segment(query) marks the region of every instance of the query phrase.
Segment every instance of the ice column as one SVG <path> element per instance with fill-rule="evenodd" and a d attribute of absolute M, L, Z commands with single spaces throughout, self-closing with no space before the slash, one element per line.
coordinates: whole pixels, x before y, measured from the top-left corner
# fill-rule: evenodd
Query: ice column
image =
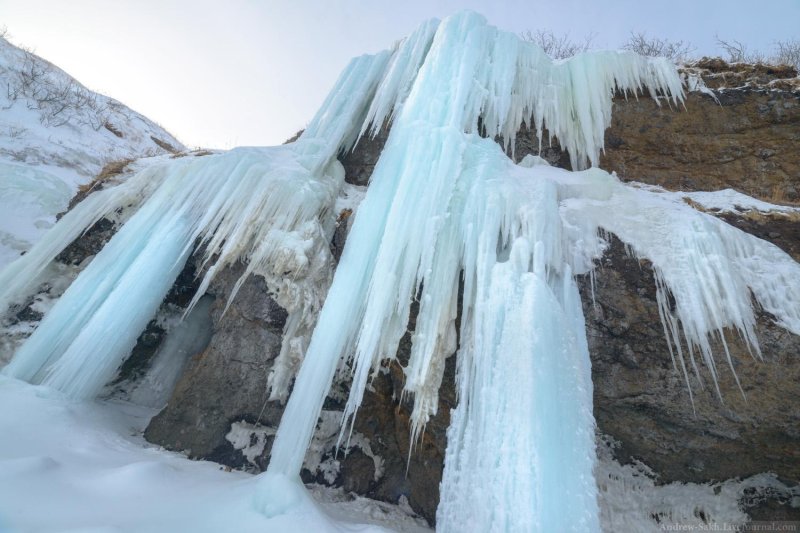
<path fill-rule="evenodd" d="M 529 243 L 521 237 L 513 244 L 510 261 L 496 264 L 478 290 L 473 331 L 458 356 L 459 403 L 452 415 L 437 521 L 438 531 L 599 531 L 595 481 L 591 472 L 594 464 L 594 427 L 590 365 L 579 293 L 569 271 L 549 282 L 543 269 L 529 272 Z"/>

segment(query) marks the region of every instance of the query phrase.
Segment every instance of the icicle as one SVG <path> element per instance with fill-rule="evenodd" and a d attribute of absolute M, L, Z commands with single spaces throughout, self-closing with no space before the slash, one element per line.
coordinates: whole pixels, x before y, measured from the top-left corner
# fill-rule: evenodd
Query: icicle
<path fill-rule="evenodd" d="M 710 342 L 713 337 L 721 339 L 727 363 L 735 378 L 735 372 L 723 338 L 724 328 L 735 328 L 756 357 L 760 357 L 751 296 L 766 310 L 775 316 L 779 325 L 793 332 L 800 332 L 800 291 L 792 280 L 800 279 L 800 266 L 777 247 L 743 232 L 710 215 L 696 211 L 674 196 L 657 191 L 627 186 L 614 179 L 609 185 L 611 193 L 605 201 L 594 201 L 577 197 L 566 202 L 562 212 L 569 225 L 582 227 L 587 234 L 601 228 L 619 237 L 635 256 L 652 260 L 658 286 L 657 295 L 660 313 L 670 348 L 675 347 L 682 372 L 688 381 L 683 345 L 687 350 L 692 368 L 699 381 L 700 373 L 694 357 L 695 350 L 700 354 L 719 396 L 718 373 Z M 674 310 L 669 309 L 667 291 L 674 299 Z M 585 176 L 587 182 L 595 176 Z M 574 181 L 578 174 L 568 178 Z"/>
<path fill-rule="evenodd" d="M 53 386 L 74 397 L 89 398 L 99 391 L 129 354 L 137 338 L 159 306 L 198 241 L 204 252 L 205 275 L 187 313 L 204 293 L 216 274 L 223 268 L 243 259 L 249 265 L 230 296 L 231 300 L 246 277 L 253 272 L 263 275 L 279 303 L 290 313 L 283 338 L 283 346 L 270 381 L 273 398 L 283 399 L 303 351 L 330 279 L 332 265 L 327 244 L 334 225 L 333 206 L 345 175 L 335 156 L 354 142 L 391 55 L 387 52 L 353 60 L 324 105 L 301 138 L 293 144 L 270 148 L 242 148 L 201 158 L 186 158 L 148 169 L 120 185 L 93 195 L 69 213 L 28 253 L 1 273 L 0 303 L 4 311 L 34 288 L 37 276 L 62 249 L 103 216 L 125 206 L 135 211 L 42 321 L 38 329 L 18 351 L 3 373 L 20 378 Z"/>
<path fill-rule="evenodd" d="M 400 44 L 399 48 L 393 55 L 385 75 L 379 86 L 360 131 L 360 136 L 369 130 L 372 136 L 376 135 L 383 126 L 385 121 L 399 112 L 410 91 L 418 71 L 426 56 L 439 23 L 435 18 L 424 23 Z"/>
<path fill-rule="evenodd" d="M 14 304 L 19 304 L 34 290 L 37 279 L 51 261 L 72 242 L 99 220 L 121 208 L 135 209 L 145 201 L 162 182 L 165 175 L 160 166 L 153 166 L 114 188 L 96 192 L 65 214 L 55 226 L 45 234 L 42 240 L 27 253 L 0 271 L 0 316 L 4 315 Z M 172 163 L 176 167 L 182 165 L 183 161 Z"/>
<path fill-rule="evenodd" d="M 594 441 L 589 358 L 579 297 L 570 273 L 550 285 L 540 274 L 527 270 L 528 242 L 521 238 L 514 242 L 511 253 L 518 258 L 495 265 L 482 284 L 486 297 L 476 314 L 471 346 L 459 353 L 458 402 L 448 433 L 448 447 L 436 528 L 442 531 L 599 531 L 595 481 L 591 475 L 594 461 Z"/>

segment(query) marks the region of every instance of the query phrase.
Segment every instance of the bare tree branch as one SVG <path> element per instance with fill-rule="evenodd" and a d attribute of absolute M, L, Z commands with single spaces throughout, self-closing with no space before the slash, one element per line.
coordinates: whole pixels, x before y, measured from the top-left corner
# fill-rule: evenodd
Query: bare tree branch
<path fill-rule="evenodd" d="M 673 41 L 665 38 L 650 37 L 644 32 L 632 32 L 629 38 L 622 46 L 623 49 L 632 51 L 642 56 L 659 57 L 664 57 L 676 63 L 685 62 L 695 50 L 690 43 L 682 40 Z"/>
<path fill-rule="evenodd" d="M 564 59 L 585 51 L 589 49 L 594 38 L 594 35 L 587 36 L 581 41 L 572 41 L 568 34 L 556 35 L 552 31 L 539 29 L 532 32 L 529 30 L 520 34 L 524 40 L 535 43 L 542 48 L 547 55 L 554 59 Z"/>

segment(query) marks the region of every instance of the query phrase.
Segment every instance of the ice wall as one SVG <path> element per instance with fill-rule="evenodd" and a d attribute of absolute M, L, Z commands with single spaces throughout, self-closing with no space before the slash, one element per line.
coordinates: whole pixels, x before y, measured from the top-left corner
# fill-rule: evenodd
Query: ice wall
<path fill-rule="evenodd" d="M 437 396 L 446 357 L 458 350 L 459 409 L 451 434 L 466 433 L 464 439 L 450 438 L 438 525 L 443 531 L 475 526 L 468 510 L 494 503 L 479 522 L 488 529 L 514 528 L 515 519 L 541 530 L 599 529 L 592 477 L 594 455 L 588 356 L 576 306 L 570 269 L 571 258 L 565 258 L 557 188 L 538 179 L 532 169 L 523 179 L 498 145 L 485 138 L 501 134 L 511 146 L 520 123 L 532 116 L 534 128 L 553 131 L 570 150 L 576 166 L 596 161 L 610 117 L 613 89 L 634 90 L 646 86 L 653 95 L 664 91 L 674 103 L 683 97 L 677 75 L 668 63 L 615 52 L 589 54 L 556 65 L 540 49 L 487 25 L 481 17 L 467 13 L 448 18 L 439 26 L 406 101 L 395 113 L 391 131 L 352 229 L 273 446 L 270 474 L 296 475 L 331 379 L 343 357 L 352 357 L 353 385 L 344 416 L 355 416 L 370 375 L 396 353 L 399 340 L 406 331 L 412 299 L 421 303 L 406 375 L 406 393 L 414 396 L 413 433 L 418 435 L 438 405 Z M 549 313 L 561 313 L 548 319 L 571 325 L 564 335 L 543 339 L 537 321 Z M 581 508 L 572 512 L 542 511 L 575 491 L 581 492 Z M 522 502 L 537 503 L 526 517 L 500 517 L 497 510 Z M 508 356 L 527 369 L 511 385 L 503 379 Z M 515 403 L 525 393 L 535 395 L 528 425 Z M 455 335 L 459 281 L 464 276 L 460 339 Z M 274 492 L 267 480 L 256 502 L 267 509 Z M 502 433 L 482 441 L 470 435 L 494 424 Z M 505 293 L 492 303 L 490 289 L 509 291 L 518 281 L 525 290 L 519 295 Z M 557 480 L 560 492 L 552 501 L 536 495 Z M 566 399 L 561 426 L 546 411 Z M 508 464 L 492 469 L 503 452 L 512 456 Z M 517 477 L 512 468 L 526 461 L 531 464 Z M 546 367 L 554 373 L 541 382 Z"/>
<path fill-rule="evenodd" d="M 571 273 L 589 271 L 606 246 L 602 232 L 615 232 L 637 253 L 652 260 L 657 270 L 665 331 L 677 347 L 676 365 L 694 364 L 695 351 L 715 373 L 709 338 L 736 327 L 758 354 L 749 291 L 758 292 L 758 301 L 776 302 L 780 323 L 788 326 L 797 312 L 800 295 L 780 291 L 798 271 L 797 264 L 779 250 L 653 192 L 631 189 L 599 169 L 574 174 L 532 163 L 515 167 L 494 143 L 477 136 L 502 134 L 510 146 L 520 122 L 531 116 L 532 126 L 554 132 L 569 150 L 575 167 L 596 163 L 610 115 L 612 91 L 646 87 L 651 95 L 676 104 L 683 96 L 674 68 L 665 62 L 614 52 L 592 53 L 554 64 L 537 48 L 486 25 L 480 17 L 463 13 L 441 23 L 405 103 L 395 114 L 389 137 L 362 202 L 272 450 L 271 474 L 296 475 L 330 380 L 343 358 L 352 358 L 353 385 L 345 416 L 354 417 L 371 374 L 394 355 L 407 324 L 412 299 L 420 303 L 404 392 L 415 397 L 411 431 L 417 436 L 438 405 L 437 395 L 446 357 L 458 350 L 459 407 L 453 414 L 437 526 L 441 530 L 499 530 L 584 531 L 598 528 L 592 469 L 594 454 L 588 353 Z M 760 269 L 758 282 L 746 273 L 766 253 L 778 266 L 772 273 Z M 459 338 L 455 330 L 460 279 L 464 285 Z M 264 504 L 273 492 L 266 481 L 256 504 Z M 682 339 L 689 344 L 688 364 L 680 347 Z M 666 303 L 670 293 L 679 303 L 674 311 Z M 578 506 L 563 507 L 571 499 L 581 500 Z M 515 509 L 514 517 L 501 510 Z"/>

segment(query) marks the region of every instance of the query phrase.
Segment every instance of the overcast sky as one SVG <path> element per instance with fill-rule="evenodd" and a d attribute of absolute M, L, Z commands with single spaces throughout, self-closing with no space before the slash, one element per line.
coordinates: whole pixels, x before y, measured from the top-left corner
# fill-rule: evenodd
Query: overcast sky
<path fill-rule="evenodd" d="M 33 48 L 36 53 L 58 65 L 93 90 L 108 94 L 163 125 L 187 145 L 224 148 L 240 145 L 268 145 L 282 142 L 306 124 L 347 62 L 353 56 L 386 48 L 430 17 L 442 18 L 465 7 L 484 14 L 492 24 L 511 31 L 546 29 L 578 39 L 593 33 L 595 47 L 616 48 L 634 31 L 646 31 L 649 35 L 691 41 L 698 55 L 720 54 L 714 36 L 742 41 L 754 49 L 769 51 L 777 40 L 800 37 L 800 0 L 676 0 L 661 2 L 646 0 L 528 0 L 512 1 L 424 0 L 366 1 L 344 0 L 225 0 L 0 0 L 0 26 L 6 26 L 12 42 Z"/>

